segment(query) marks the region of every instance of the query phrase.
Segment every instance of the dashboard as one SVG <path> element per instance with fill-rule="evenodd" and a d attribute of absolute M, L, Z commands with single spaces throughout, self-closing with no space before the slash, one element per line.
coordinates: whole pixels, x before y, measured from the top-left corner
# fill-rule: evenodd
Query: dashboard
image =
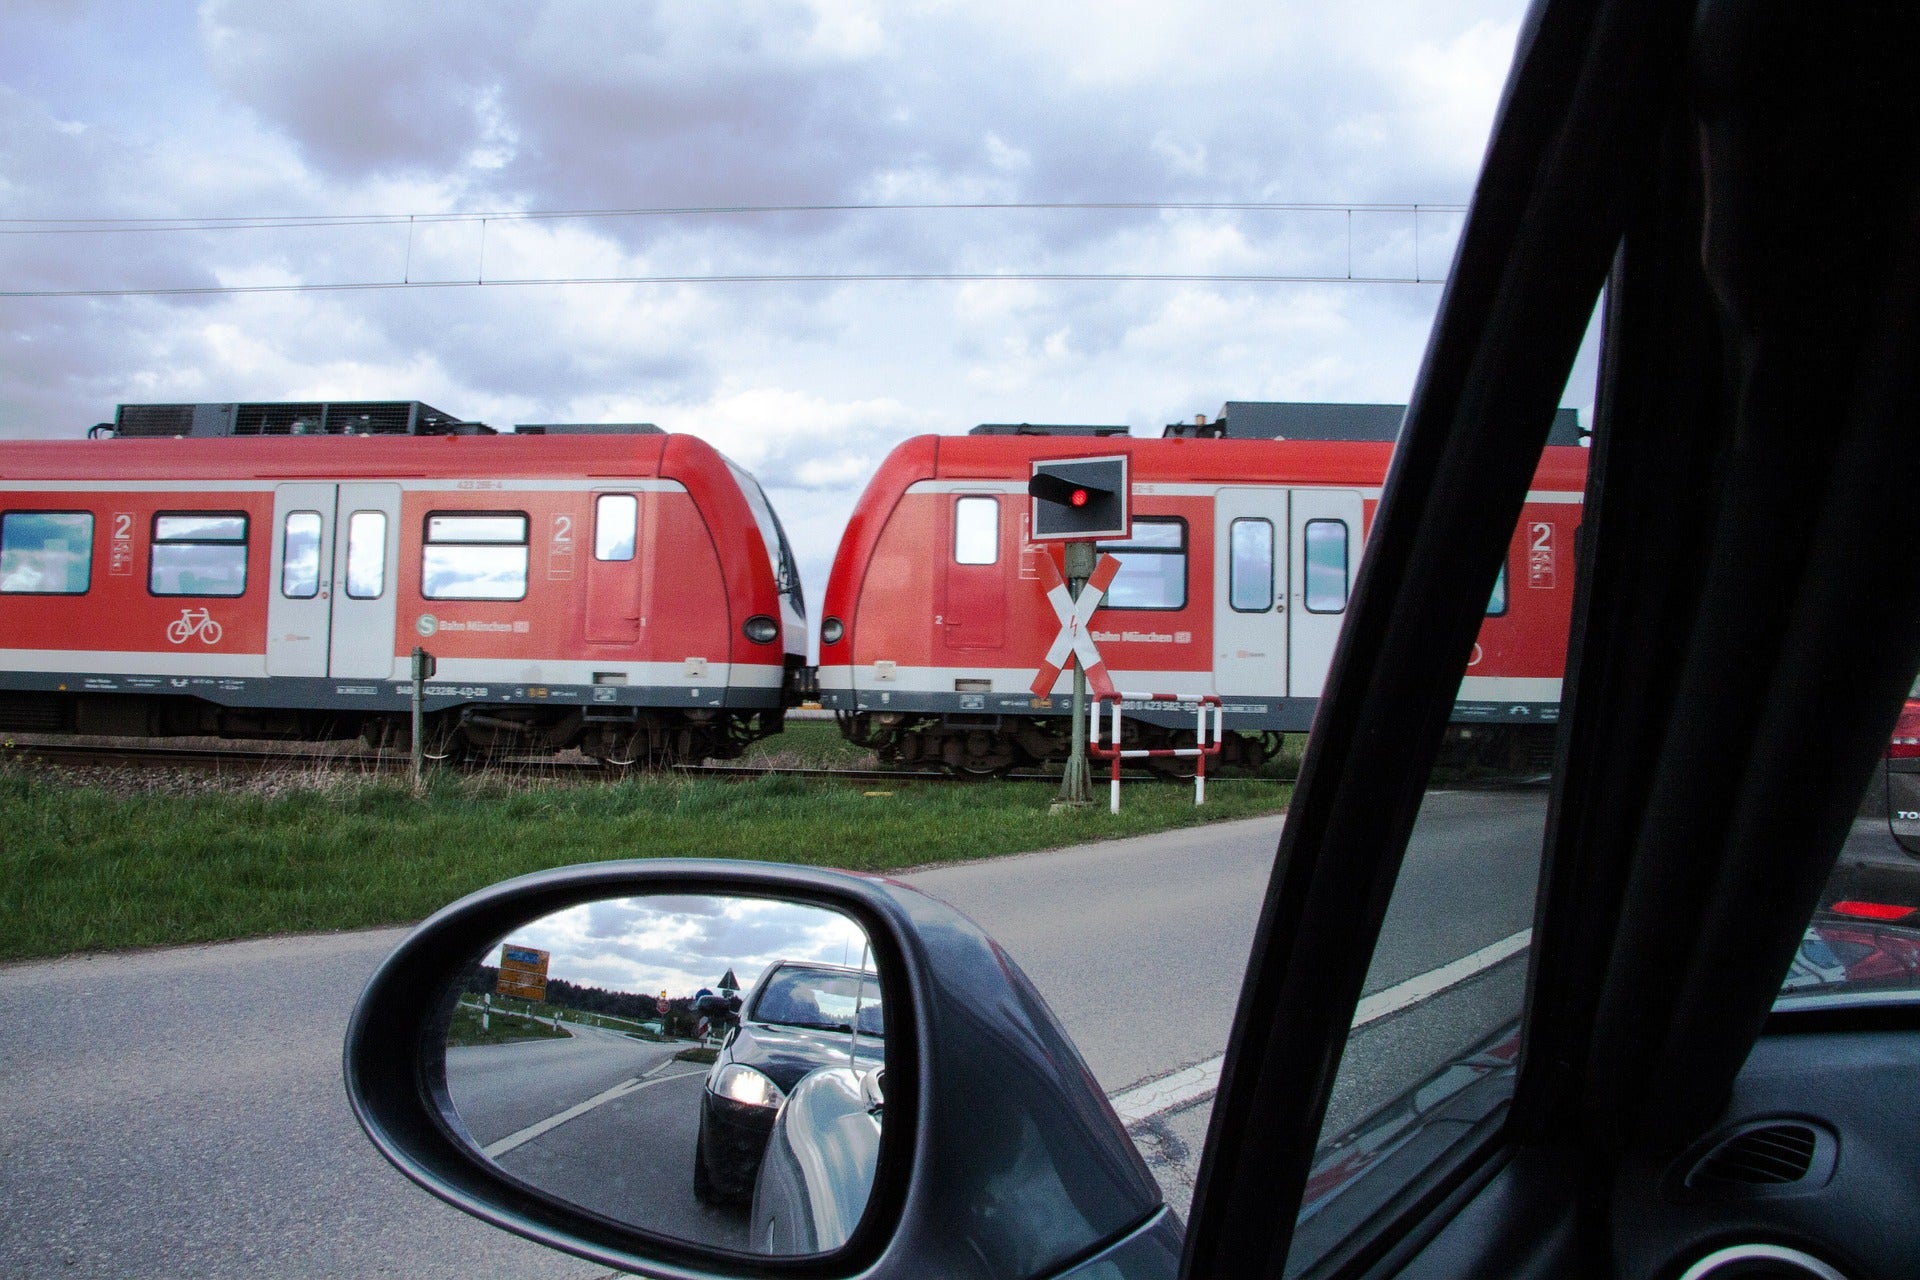
<path fill-rule="evenodd" d="M 1622 1167 L 1614 1195 L 1614 1246 L 1619 1275 L 1640 1280 L 1838 1280 L 1900 1280 L 1920 1276 L 1920 1029 L 1920 1017 L 1908 1017 L 1908 1028 L 1822 1029 L 1848 1017 L 1846 1007 L 1778 1014 L 1737 1078 L 1727 1107 L 1714 1128 L 1669 1161 L 1642 1161 Z M 1920 1006 L 1881 1012 L 1920 1016 Z"/>

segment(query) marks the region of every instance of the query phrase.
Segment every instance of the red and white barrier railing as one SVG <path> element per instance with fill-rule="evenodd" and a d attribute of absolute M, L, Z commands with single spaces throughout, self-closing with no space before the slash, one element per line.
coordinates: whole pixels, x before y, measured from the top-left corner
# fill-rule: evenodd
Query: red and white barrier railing
<path fill-rule="evenodd" d="M 1221 699 L 1216 695 L 1143 693 L 1115 691 L 1096 693 L 1089 705 L 1088 753 L 1092 756 L 1110 761 L 1110 811 L 1118 814 L 1120 802 L 1120 771 L 1123 760 L 1158 758 L 1194 758 L 1196 763 L 1195 784 L 1195 805 L 1204 804 L 1207 759 L 1219 755 L 1223 734 L 1223 709 Z M 1122 702 L 1191 704 L 1196 710 L 1196 746 L 1187 748 L 1154 748 L 1122 749 Z M 1111 701 L 1111 746 L 1101 746 L 1101 707 Z M 1210 737 L 1208 709 L 1212 711 Z"/>

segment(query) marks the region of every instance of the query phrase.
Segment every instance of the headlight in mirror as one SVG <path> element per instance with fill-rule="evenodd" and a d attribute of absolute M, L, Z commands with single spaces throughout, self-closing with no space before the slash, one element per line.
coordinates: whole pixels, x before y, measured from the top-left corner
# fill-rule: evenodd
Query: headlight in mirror
<path fill-rule="evenodd" d="M 750 1106 L 776 1109 L 785 1099 L 785 1093 L 768 1077 L 759 1071 L 734 1063 L 729 1063 L 719 1069 L 712 1078 L 711 1091 L 718 1096 Z"/>

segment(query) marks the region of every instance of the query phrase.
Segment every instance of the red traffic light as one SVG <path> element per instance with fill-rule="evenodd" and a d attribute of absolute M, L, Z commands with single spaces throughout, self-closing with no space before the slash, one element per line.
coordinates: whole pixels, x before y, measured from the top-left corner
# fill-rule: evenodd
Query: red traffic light
<path fill-rule="evenodd" d="M 1127 513 L 1129 491 L 1126 454 L 1106 457 L 1035 460 L 1027 489 L 1032 500 L 1030 535 L 1036 542 L 1053 539 L 1084 540 L 1125 536 L 1129 527 Z"/>

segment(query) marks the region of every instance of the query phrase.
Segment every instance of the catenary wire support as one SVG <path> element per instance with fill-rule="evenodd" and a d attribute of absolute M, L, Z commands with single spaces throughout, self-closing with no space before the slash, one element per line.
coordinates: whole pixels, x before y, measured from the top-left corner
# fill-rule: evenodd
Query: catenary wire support
<path fill-rule="evenodd" d="M 1217 695 L 1147 693 L 1116 691 L 1096 694 L 1089 706 L 1088 754 L 1110 761 L 1110 812 L 1117 814 L 1120 808 L 1120 773 L 1122 760 L 1153 758 L 1195 758 L 1195 806 L 1205 805 L 1206 760 L 1219 755 L 1223 738 L 1223 704 Z M 1171 703 L 1196 709 L 1196 746 L 1188 748 L 1150 748 L 1122 749 L 1122 704 Z M 1111 702 L 1111 746 L 1101 746 L 1100 734 L 1102 705 Z M 1211 709 L 1211 735 L 1209 731 L 1209 709 Z"/>

